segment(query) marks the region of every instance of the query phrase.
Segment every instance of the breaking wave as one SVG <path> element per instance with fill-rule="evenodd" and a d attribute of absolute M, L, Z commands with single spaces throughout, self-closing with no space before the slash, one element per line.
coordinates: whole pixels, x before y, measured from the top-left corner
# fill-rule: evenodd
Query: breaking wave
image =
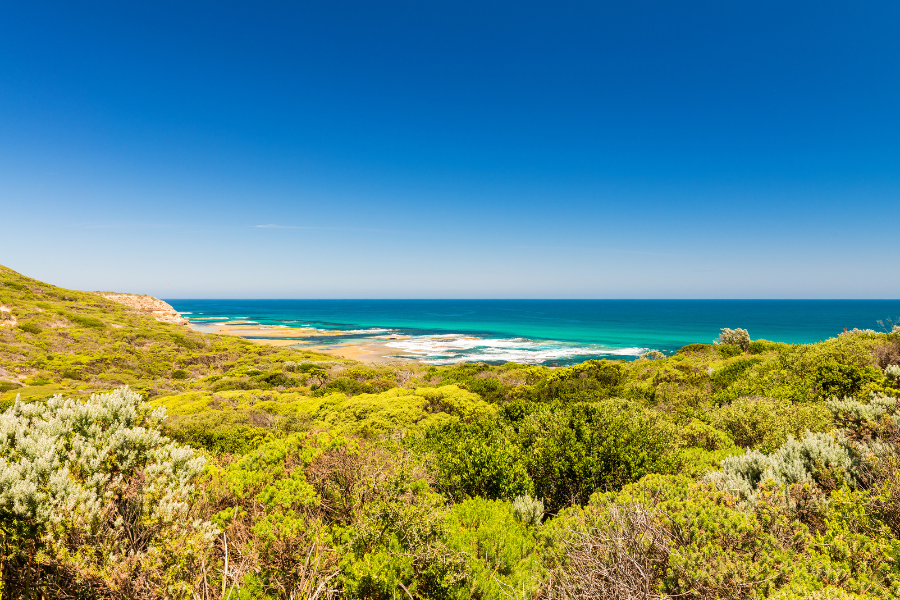
<path fill-rule="evenodd" d="M 545 364 L 578 362 L 592 358 L 635 357 L 647 351 L 646 347 L 614 348 L 597 345 L 588 345 L 549 341 L 539 341 L 522 338 L 488 338 L 452 334 L 406 337 L 394 336 L 384 345 L 405 353 L 397 358 L 414 358 L 420 361 L 436 365 L 475 361 L 490 362 L 513 362 L 527 364 Z"/>

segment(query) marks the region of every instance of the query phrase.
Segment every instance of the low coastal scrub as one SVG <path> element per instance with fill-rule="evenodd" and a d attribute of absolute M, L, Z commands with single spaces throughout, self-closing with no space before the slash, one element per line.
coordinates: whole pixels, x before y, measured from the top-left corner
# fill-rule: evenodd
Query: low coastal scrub
<path fill-rule="evenodd" d="M 670 357 L 647 356 L 631 362 L 591 361 L 565 368 L 478 364 L 369 366 L 288 348 L 278 349 L 162 323 L 93 294 L 63 290 L 0 268 L 0 301 L 17 325 L 0 329 L 0 591 L 1 598 L 370 599 L 566 599 L 611 598 L 851 599 L 900 597 L 900 332 L 853 331 L 817 344 L 791 345 L 752 339 L 743 329 L 725 330 L 715 344 L 691 344 Z"/>

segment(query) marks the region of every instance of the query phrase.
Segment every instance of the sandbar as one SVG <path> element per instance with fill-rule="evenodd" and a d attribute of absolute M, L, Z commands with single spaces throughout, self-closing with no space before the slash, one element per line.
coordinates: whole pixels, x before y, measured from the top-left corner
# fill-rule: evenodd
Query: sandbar
<path fill-rule="evenodd" d="M 411 354 L 407 356 L 402 350 L 388 347 L 385 340 L 365 337 L 346 342 L 322 343 L 315 338 L 331 338 L 347 336 L 349 332 L 311 328 L 295 328 L 276 325 L 263 325 L 250 321 L 231 321 L 214 323 L 190 321 L 190 327 L 201 332 L 237 336 L 259 344 L 281 347 L 289 347 L 332 355 L 360 362 L 373 363 L 402 363 L 414 361 L 416 356 Z"/>

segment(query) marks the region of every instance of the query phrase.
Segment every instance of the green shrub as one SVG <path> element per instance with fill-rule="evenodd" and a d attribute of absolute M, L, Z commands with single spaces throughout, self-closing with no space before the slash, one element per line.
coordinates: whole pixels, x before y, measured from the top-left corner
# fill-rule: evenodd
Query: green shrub
<path fill-rule="evenodd" d="M 876 381 L 880 379 L 878 371 L 870 366 L 863 368 L 854 365 L 846 364 L 829 363 L 817 366 L 815 374 L 815 382 L 819 398 L 843 397 L 852 396 L 860 392 L 864 383 Z"/>
<path fill-rule="evenodd" d="M 173 418 L 166 425 L 165 430 L 168 435 L 181 442 L 218 454 L 243 454 L 272 439 L 274 434 L 272 429 L 254 424 L 254 416 L 254 411 L 244 410 L 242 411 L 209 411 Z M 264 417 L 269 417 L 261 413 L 255 413 Z M 274 418 L 267 419 L 274 424 Z"/>
<path fill-rule="evenodd" d="M 799 438 L 790 437 L 769 455 L 754 450 L 724 459 L 721 463 L 721 472 L 710 474 L 707 478 L 744 501 L 754 502 L 759 486 L 763 484 L 787 487 L 797 484 L 809 484 L 814 486 L 814 492 L 823 497 L 834 490 L 846 487 L 850 489 L 876 487 L 887 481 L 888 489 L 894 485 L 895 475 L 884 478 L 878 472 L 897 473 L 896 467 L 900 460 L 900 436 L 898 430 L 897 399 L 873 395 L 868 402 L 859 402 L 852 398 L 829 401 L 827 405 L 842 428 L 826 433 L 814 433 L 807 431 Z M 900 520 L 896 525 L 900 531 Z"/>
<path fill-rule="evenodd" d="M 678 434 L 685 446 L 699 448 L 709 451 L 727 449 L 735 446 L 734 441 L 729 433 L 711 426 L 696 419 L 692 419 L 687 425 L 678 429 Z"/>
<path fill-rule="evenodd" d="M 313 396 L 324 396 L 328 394 L 341 393 L 350 396 L 361 394 L 371 394 L 383 392 L 397 386 L 396 382 L 389 380 L 380 379 L 367 381 L 361 381 L 348 377 L 338 377 L 317 388 L 313 391 Z M 273 385 L 284 385 L 281 383 L 276 383 Z"/>
<path fill-rule="evenodd" d="M 684 346 L 678 350 L 676 354 L 687 354 L 704 353 L 708 351 L 713 346 L 709 344 L 693 343 Z"/>
<path fill-rule="evenodd" d="M 212 473 L 207 488 L 210 510 L 221 507 L 213 519 L 223 527 L 232 545 L 233 572 L 243 575 L 234 582 L 237 597 L 308 597 L 318 586 L 351 598 L 392 599 L 405 588 L 413 597 L 450 598 L 467 582 L 467 557 L 448 546 L 448 511 L 442 498 L 429 490 L 424 473 L 405 453 L 391 453 L 360 441 L 320 432 L 292 436 L 265 444 L 239 460 Z"/>
<path fill-rule="evenodd" d="M 426 458 L 427 462 L 435 474 L 437 488 L 453 499 L 460 499 L 479 497 L 491 499 L 511 499 L 517 496 L 533 493 L 534 487 L 525 467 L 525 461 L 520 450 L 495 420 L 481 420 L 469 424 L 461 423 L 448 423 L 428 429 L 422 441 L 414 445 Z"/>
<path fill-rule="evenodd" d="M 295 379 L 281 372 L 264 372 L 252 376 L 251 379 L 254 384 L 254 388 L 261 389 L 267 389 L 275 387 L 296 387 L 299 383 Z"/>
<path fill-rule="evenodd" d="M 795 404 L 787 400 L 756 397 L 745 397 L 712 411 L 710 415 L 710 424 L 717 429 L 727 432 L 738 446 L 757 449 L 763 452 L 770 452 L 785 442 L 789 436 L 799 437 L 805 431 L 821 432 L 826 431 L 833 425 L 832 414 L 825 405 L 820 403 L 805 403 Z"/>
<path fill-rule="evenodd" d="M 14 382 L 4 381 L 0 380 L 0 393 L 2 393 L 15 389 L 22 387 L 22 385 L 18 383 Z"/>
<path fill-rule="evenodd" d="M 255 387 L 253 383 L 243 378 L 228 377 L 224 377 L 214 382 L 210 389 L 213 392 L 236 390 L 249 390 Z"/>
<path fill-rule="evenodd" d="M 840 489 L 833 492 L 825 508 L 821 531 L 813 532 L 791 517 L 791 510 L 776 493 L 760 493 L 760 503 L 744 511 L 735 506 L 731 490 L 719 490 L 683 477 L 664 477 L 653 475 L 623 489 L 620 494 L 596 494 L 585 509 L 570 509 L 545 527 L 556 541 L 547 559 L 550 570 L 547 594 L 572 600 L 667 597 L 710 598 L 818 598 L 823 599 L 896 598 L 900 592 L 900 571 L 897 567 L 900 544 L 889 528 L 873 515 L 870 492 Z"/>
<path fill-rule="evenodd" d="M 782 343 L 767 341 L 769 340 L 757 339 L 759 340 L 754 340 L 749 343 L 749 353 L 754 355 L 765 353 L 788 347 L 787 345 Z"/>
<path fill-rule="evenodd" d="M 38 325 L 34 323 L 30 322 L 25 322 L 17 324 L 17 328 L 21 330 L 34 335 L 38 335 L 42 332 L 42 328 Z"/>
<path fill-rule="evenodd" d="M 709 379 L 717 389 L 724 389 L 731 385 L 745 374 L 748 369 L 762 362 L 762 359 L 756 358 L 748 358 L 733 362 L 713 372 Z"/>
<path fill-rule="evenodd" d="M 737 345 L 727 344 L 719 344 L 715 346 L 715 347 L 720 356 L 725 359 L 734 357 L 739 356 L 745 352 L 741 347 Z"/>
<path fill-rule="evenodd" d="M 539 544 L 532 527 L 540 524 L 540 516 L 535 520 L 535 508 L 540 501 L 531 501 L 529 505 L 530 511 L 526 516 L 531 522 L 525 523 L 517 515 L 515 503 L 511 506 L 508 502 L 479 499 L 466 500 L 453 506 L 448 517 L 448 546 L 468 557 L 469 582 L 457 591 L 457 598 L 476 598 L 486 600 L 505 600 L 512 589 L 527 598 L 533 596 L 540 581 Z"/>
<path fill-rule="evenodd" d="M 172 379 L 179 380 L 184 380 L 188 378 L 188 374 L 185 370 L 181 369 L 175 369 L 171 375 Z"/>
<path fill-rule="evenodd" d="M 70 313 L 61 313 L 60 314 L 70 321 L 83 327 L 100 329 L 106 327 L 106 324 L 102 321 L 93 317 Z"/>
<path fill-rule="evenodd" d="M 519 429 L 518 442 L 529 474 L 534 482 L 536 496 L 544 499 L 546 510 L 552 514 L 573 503 L 585 503 L 596 490 L 613 490 L 639 479 L 649 473 L 668 473 L 677 469 L 677 449 L 679 444 L 674 426 L 658 413 L 615 400 L 591 404 L 577 404 L 532 414 L 523 421 Z"/>
<path fill-rule="evenodd" d="M 548 559 L 550 571 L 548 595 L 576 600 L 618 600 L 624 598 L 762 598 L 791 579 L 793 569 L 802 558 L 795 548 L 798 536 L 803 534 L 802 526 L 792 524 L 778 513 L 761 515 L 736 509 L 725 493 L 683 477 L 651 475 L 615 494 L 597 494 L 583 510 L 567 510 L 550 529 L 556 539 L 556 550 Z"/>
<path fill-rule="evenodd" d="M 592 360 L 570 367 L 557 369 L 542 379 L 533 387 L 535 400 L 547 402 L 560 400 L 571 402 L 599 400 L 617 396 L 625 379 L 626 365 L 605 360 Z"/>

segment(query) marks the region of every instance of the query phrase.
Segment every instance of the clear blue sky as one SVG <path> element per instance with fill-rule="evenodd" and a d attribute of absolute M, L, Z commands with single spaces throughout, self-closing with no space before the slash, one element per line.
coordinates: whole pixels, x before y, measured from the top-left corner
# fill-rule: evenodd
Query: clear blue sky
<path fill-rule="evenodd" d="M 900 285 L 900 2 L 802 2 L 337 2 L 311 3 L 3 2 L 0 9 L 0 264 L 67 287 L 149 293 L 164 297 L 262 297 L 898 298 Z"/>

